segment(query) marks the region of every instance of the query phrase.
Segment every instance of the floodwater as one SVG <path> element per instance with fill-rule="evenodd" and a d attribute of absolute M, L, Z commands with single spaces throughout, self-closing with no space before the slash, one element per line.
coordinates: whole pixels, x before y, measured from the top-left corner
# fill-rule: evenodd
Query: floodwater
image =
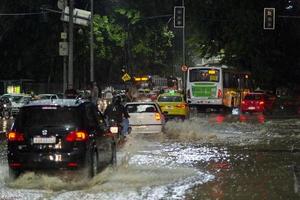
<path fill-rule="evenodd" d="M 171 121 L 167 123 L 165 133 L 157 134 L 140 134 L 130 135 L 125 144 L 118 152 L 118 165 L 116 169 L 109 168 L 103 171 L 91 180 L 73 181 L 68 181 L 58 175 L 26 173 L 15 181 L 10 181 L 7 177 L 8 172 L 6 157 L 5 141 L 1 139 L 0 152 L 0 199 L 111 199 L 138 199 L 197 199 L 201 200 L 218 199 L 300 199 L 300 118 L 269 118 L 262 115 L 243 115 L 237 116 L 213 114 L 203 114 L 184 121 Z M 5 131 L 4 125 L 9 128 L 11 121 L 2 123 L 2 130 Z"/>

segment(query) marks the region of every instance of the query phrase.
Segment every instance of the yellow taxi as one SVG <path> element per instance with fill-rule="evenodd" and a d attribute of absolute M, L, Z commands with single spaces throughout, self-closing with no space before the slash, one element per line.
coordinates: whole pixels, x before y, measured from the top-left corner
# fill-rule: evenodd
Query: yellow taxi
<path fill-rule="evenodd" d="M 167 119 L 171 119 L 173 118 L 177 119 L 178 118 L 183 120 L 189 117 L 189 108 L 187 104 L 184 99 L 183 95 L 174 91 L 170 91 L 166 93 L 164 93 L 159 95 L 157 99 L 157 103 L 158 103 L 163 113 L 165 113 Z"/>

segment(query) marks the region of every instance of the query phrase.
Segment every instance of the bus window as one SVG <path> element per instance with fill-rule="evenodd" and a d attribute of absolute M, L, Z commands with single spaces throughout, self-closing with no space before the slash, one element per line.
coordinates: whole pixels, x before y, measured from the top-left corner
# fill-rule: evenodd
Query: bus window
<path fill-rule="evenodd" d="M 219 70 L 213 69 L 215 70 L 207 69 L 193 69 L 191 70 L 190 71 L 190 82 L 218 82 L 219 80 Z"/>

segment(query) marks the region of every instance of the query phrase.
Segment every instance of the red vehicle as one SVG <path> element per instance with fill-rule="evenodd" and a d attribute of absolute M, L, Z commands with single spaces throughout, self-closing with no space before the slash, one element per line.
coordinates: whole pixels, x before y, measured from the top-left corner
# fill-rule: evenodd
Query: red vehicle
<path fill-rule="evenodd" d="M 244 98 L 242 101 L 241 106 L 241 111 L 244 112 L 272 112 L 273 105 L 275 100 L 275 97 L 268 95 L 264 93 L 248 93 Z"/>

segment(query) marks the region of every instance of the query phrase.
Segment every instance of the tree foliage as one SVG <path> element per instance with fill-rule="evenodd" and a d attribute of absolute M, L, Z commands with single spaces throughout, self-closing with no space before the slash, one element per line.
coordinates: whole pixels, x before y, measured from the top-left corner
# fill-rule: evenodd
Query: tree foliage
<path fill-rule="evenodd" d="M 294 85 L 298 83 L 298 78 L 300 74 L 298 50 L 300 39 L 299 20 L 292 18 L 284 18 L 279 16 L 298 16 L 300 7 L 297 0 L 292 1 L 280 0 L 253 0 L 249 1 L 233 0 L 186 0 L 186 59 L 188 65 L 193 66 L 203 57 L 220 56 L 223 63 L 251 71 L 258 83 L 269 87 L 288 84 Z M 96 80 L 100 83 L 105 84 L 121 82 L 121 68 L 125 67 L 131 74 L 170 74 L 173 66 L 179 66 L 182 61 L 182 38 L 181 31 L 172 27 L 173 5 L 180 5 L 182 1 L 164 0 L 139 1 L 133 0 L 105 0 L 95 2 L 94 30 L 95 66 Z M 0 54 L 1 79 L 10 79 L 29 78 L 35 80 L 62 83 L 62 58 L 58 54 L 58 45 L 63 24 L 60 19 L 60 14 L 54 13 L 41 13 L 41 7 L 46 6 L 52 9 L 57 9 L 57 2 L 52 0 L 25 0 L 21 1 L 13 0 L 3 0 L 0 6 L 0 13 L 37 13 L 30 15 L 0 15 L 0 46 L 2 50 Z M 74 74 L 77 87 L 81 87 L 87 84 L 89 77 L 90 48 L 89 43 L 90 34 L 89 27 L 81 27 L 76 25 L 74 29 Z M 272 31 L 263 30 L 263 7 L 275 7 L 277 15 L 276 20 L 276 29 Z M 82 9 L 89 9 L 89 0 L 75 0 L 75 7 Z"/>

